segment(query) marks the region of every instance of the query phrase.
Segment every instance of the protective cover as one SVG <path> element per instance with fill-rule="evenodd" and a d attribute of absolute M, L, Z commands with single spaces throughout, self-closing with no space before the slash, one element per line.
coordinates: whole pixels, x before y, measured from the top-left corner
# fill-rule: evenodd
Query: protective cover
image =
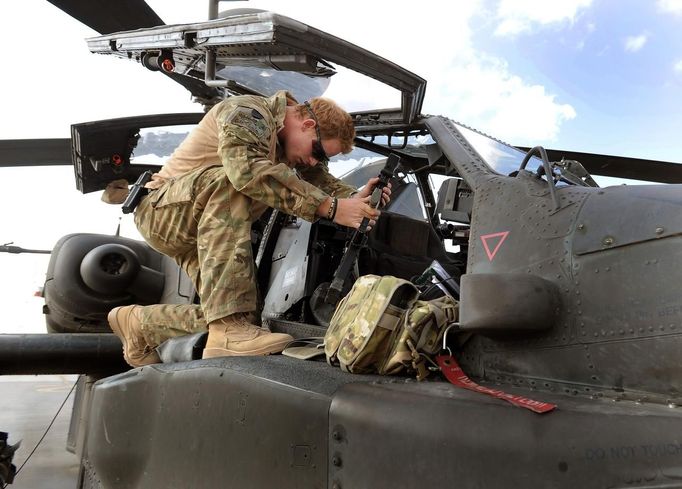
<path fill-rule="evenodd" d="M 202 355 L 208 336 L 208 332 L 201 332 L 193 334 L 181 336 L 169 339 L 165 341 L 156 348 L 158 355 L 163 363 L 168 363 L 185 362 L 193 360 L 201 359 Z"/>

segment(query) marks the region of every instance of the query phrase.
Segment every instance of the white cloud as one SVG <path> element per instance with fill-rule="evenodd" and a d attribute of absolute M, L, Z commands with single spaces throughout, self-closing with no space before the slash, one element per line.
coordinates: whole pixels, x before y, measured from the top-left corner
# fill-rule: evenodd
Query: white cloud
<path fill-rule="evenodd" d="M 648 40 L 648 33 L 643 33 L 636 36 L 629 36 L 625 39 L 624 43 L 624 47 L 625 51 L 630 52 L 636 52 L 642 49 Z"/>
<path fill-rule="evenodd" d="M 471 22 L 484 6 L 481 1 L 458 2 L 458 16 L 434 16 L 431 9 L 413 9 L 409 16 L 399 15 L 390 17 L 390 32 L 403 32 L 401 38 L 408 42 L 396 42 L 396 36 L 379 35 L 375 19 L 383 17 L 391 3 L 381 0 L 362 3 L 356 0 L 346 0 L 343 11 L 331 15 L 313 15 L 307 4 L 294 1 L 284 4 L 275 0 L 268 4 L 261 0 L 259 7 L 272 9 L 339 36 L 401 65 L 426 79 L 427 85 L 423 113 L 444 115 L 508 141 L 541 142 L 556 139 L 563 123 L 577 116 L 571 105 L 560 102 L 542 86 L 529 83 L 512 72 L 504 60 L 482 52 L 472 44 Z M 349 109 L 385 106 L 386 96 L 393 95 L 392 101 L 398 101 L 397 95 L 372 89 L 371 84 L 355 79 L 352 90 L 345 85 L 342 90 L 333 81 L 327 94 Z M 412 38 L 409 33 L 418 25 L 428 25 L 428 30 L 420 31 L 419 36 Z M 590 0 L 581 0 L 580 4 L 588 5 Z M 357 16 L 358 8 L 363 12 L 363 16 Z"/>
<path fill-rule="evenodd" d="M 536 25 L 546 25 L 567 22 L 572 23 L 581 9 L 591 6 L 592 0 L 556 0 L 552 1 L 542 0 L 501 0 L 498 6 L 497 15 L 499 22 L 495 34 L 499 36 L 511 36 L 530 31 Z"/>
<path fill-rule="evenodd" d="M 428 107 L 453 107 L 453 118 L 514 144 L 554 140 L 558 135 L 562 123 L 576 117 L 576 112 L 571 105 L 558 103 L 555 96 L 549 93 L 543 86 L 530 84 L 510 72 L 505 63 L 497 59 L 484 57 L 483 59 L 465 61 L 460 65 L 450 67 L 450 90 L 446 97 L 443 93 L 428 95 Z M 466 76 L 456 76 L 457 73 L 466 73 Z"/>
<path fill-rule="evenodd" d="M 679 15 L 682 15 L 682 0 L 658 0 L 657 5 L 659 10 L 664 12 L 671 13 Z"/>
<path fill-rule="evenodd" d="M 682 59 L 679 59 L 673 66 L 673 68 L 676 73 L 682 74 Z"/>

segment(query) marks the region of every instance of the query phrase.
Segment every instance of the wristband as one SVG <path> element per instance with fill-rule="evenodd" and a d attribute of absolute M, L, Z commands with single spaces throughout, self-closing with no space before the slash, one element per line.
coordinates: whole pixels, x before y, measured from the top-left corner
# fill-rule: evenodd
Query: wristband
<path fill-rule="evenodd" d="M 331 217 L 331 221 L 333 222 L 338 209 L 338 199 L 336 198 L 335 197 L 333 201 L 334 207 L 333 212 Z"/>
<path fill-rule="evenodd" d="M 333 221 L 334 217 L 335 217 L 338 201 L 337 197 L 332 197 L 332 201 L 328 210 L 327 215 L 327 219 Z"/>

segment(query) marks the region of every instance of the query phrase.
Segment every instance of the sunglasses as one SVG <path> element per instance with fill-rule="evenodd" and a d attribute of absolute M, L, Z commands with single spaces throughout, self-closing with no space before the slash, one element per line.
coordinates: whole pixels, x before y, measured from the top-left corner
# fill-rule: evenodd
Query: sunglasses
<path fill-rule="evenodd" d="M 316 135 L 317 139 L 312 141 L 312 155 L 318 162 L 323 163 L 327 163 L 329 159 L 323 147 L 319 127 L 319 123 L 309 103 L 310 102 L 305 101 L 304 105 L 312 117 L 316 124 L 315 127 Z"/>

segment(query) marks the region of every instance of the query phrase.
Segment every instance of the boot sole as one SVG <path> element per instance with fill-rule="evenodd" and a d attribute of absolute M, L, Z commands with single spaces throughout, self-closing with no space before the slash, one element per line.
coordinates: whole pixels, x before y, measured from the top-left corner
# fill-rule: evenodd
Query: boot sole
<path fill-rule="evenodd" d="M 272 354 L 281 353 L 281 352 L 291 340 L 289 339 L 270 345 L 266 348 L 261 348 L 254 350 L 241 350 L 237 351 L 233 350 L 218 348 L 205 348 L 202 355 L 202 359 L 230 356 L 266 356 Z"/>

